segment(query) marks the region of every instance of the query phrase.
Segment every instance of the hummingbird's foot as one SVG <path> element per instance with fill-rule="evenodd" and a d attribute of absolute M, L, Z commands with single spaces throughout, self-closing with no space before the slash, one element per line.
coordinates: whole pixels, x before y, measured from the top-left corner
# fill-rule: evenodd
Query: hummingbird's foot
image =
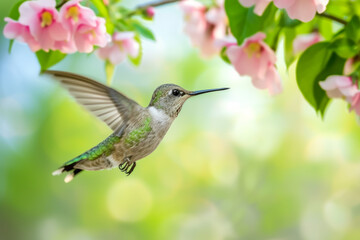
<path fill-rule="evenodd" d="M 126 172 L 127 176 L 128 176 L 132 173 L 136 166 L 136 162 L 133 162 L 131 165 L 131 166 L 130 170 Z"/>
<path fill-rule="evenodd" d="M 127 176 L 131 174 L 136 166 L 136 164 L 134 161 L 132 164 L 130 158 L 125 158 L 123 163 L 121 163 L 118 167 L 121 172 L 125 172 L 127 175 Z"/>
<path fill-rule="evenodd" d="M 123 163 L 121 163 L 118 167 L 121 172 L 123 172 L 127 170 L 129 168 L 130 164 L 130 159 L 128 158 L 126 158 Z"/>

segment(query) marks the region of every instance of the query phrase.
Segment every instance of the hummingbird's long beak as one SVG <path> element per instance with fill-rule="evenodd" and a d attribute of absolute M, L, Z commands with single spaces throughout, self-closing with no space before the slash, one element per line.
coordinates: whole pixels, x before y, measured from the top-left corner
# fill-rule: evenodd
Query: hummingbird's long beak
<path fill-rule="evenodd" d="M 209 89 L 203 90 L 193 91 L 189 93 L 188 94 L 188 95 L 193 96 L 206 93 L 217 91 L 220 91 L 230 89 L 228 88 L 218 88 L 216 89 Z"/>

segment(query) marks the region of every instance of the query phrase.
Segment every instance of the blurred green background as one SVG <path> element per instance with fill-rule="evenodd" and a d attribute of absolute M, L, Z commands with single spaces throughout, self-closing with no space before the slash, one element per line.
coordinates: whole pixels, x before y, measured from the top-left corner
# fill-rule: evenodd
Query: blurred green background
<path fill-rule="evenodd" d="M 232 87 L 229 91 L 202 95 L 188 101 L 161 144 L 154 153 L 139 162 L 135 171 L 128 178 L 117 169 L 83 173 L 68 185 L 63 182 L 63 176 L 53 177 L 50 173 L 63 163 L 97 144 L 110 134 L 108 127 L 77 105 L 64 89 L 48 77 L 38 76 L 39 68 L 34 54 L 23 44 L 15 43 L 11 55 L 7 52 L 9 40 L 0 37 L 0 239 L 7 239 L 174 239 L 270 239 L 274 240 L 297 239 L 315 240 L 330 239 L 360 239 L 360 127 L 353 112 L 349 114 L 344 101 L 333 101 L 323 121 L 306 102 L 298 90 L 291 70 L 289 78 L 280 57 L 278 66 L 284 82 L 284 94 L 270 98 L 266 92 L 255 89 L 248 78 L 240 78 L 233 68 L 216 57 L 210 60 L 201 59 L 182 31 L 182 14 L 177 6 L 167 6 L 156 9 L 155 21 L 148 26 L 156 33 L 157 43 L 144 41 L 144 58 L 140 67 L 136 68 L 126 62 L 118 66 L 113 86 L 144 106 L 148 104 L 153 90 L 162 83 L 174 83 L 191 90 L 221 87 Z M 95 55 L 74 54 L 52 68 L 74 72 L 105 82 L 103 63 Z M 0 1 L 1 20 L 10 12 L 12 1 Z M 5 24 L 1 21 L 1 30 Z"/>

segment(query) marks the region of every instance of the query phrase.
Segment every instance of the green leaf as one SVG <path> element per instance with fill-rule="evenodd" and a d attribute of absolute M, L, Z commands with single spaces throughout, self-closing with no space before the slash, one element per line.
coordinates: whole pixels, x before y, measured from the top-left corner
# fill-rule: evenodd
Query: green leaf
<path fill-rule="evenodd" d="M 345 59 L 340 58 L 329 49 L 329 42 L 321 42 L 316 44 L 315 44 L 305 50 L 303 54 L 301 55 L 297 64 L 296 73 L 297 83 L 300 90 L 305 98 L 315 109 L 318 113 L 319 111 L 323 117 L 327 105 L 329 100 L 324 90 L 320 89 L 319 81 L 325 80 L 328 76 L 333 75 L 337 75 L 342 74 Z"/>
<path fill-rule="evenodd" d="M 330 44 L 329 49 L 333 50 L 337 55 L 343 58 L 351 58 L 359 53 L 359 49 L 358 47 L 353 40 L 346 38 L 339 38 L 335 40 Z"/>
<path fill-rule="evenodd" d="M 114 73 L 115 67 L 111 62 L 107 61 L 105 61 L 105 70 L 107 81 L 106 81 L 109 86 L 111 85 Z"/>
<path fill-rule="evenodd" d="M 225 0 L 225 10 L 229 20 L 230 29 L 234 36 L 237 40 L 238 44 L 241 45 L 244 39 L 251 36 L 260 31 L 264 31 L 265 32 L 267 28 L 274 24 L 275 15 L 277 8 L 271 3 L 267 8 L 264 13 L 260 16 L 256 15 L 253 11 L 253 7 L 251 8 L 246 8 L 241 5 L 238 0 Z"/>
<path fill-rule="evenodd" d="M 325 92 L 321 90 L 320 85 L 319 87 L 317 76 L 322 72 L 326 65 L 332 52 L 328 50 L 329 42 L 322 42 L 313 45 L 304 51 L 304 52 L 300 57 L 297 64 L 296 71 L 296 78 L 298 86 L 303 95 L 308 102 L 318 111 L 320 108 L 320 103 L 323 98 L 326 97 Z"/>
<path fill-rule="evenodd" d="M 135 30 L 141 35 L 146 38 L 154 41 L 156 40 L 151 30 L 146 27 L 140 23 L 136 21 L 132 22 L 132 24 Z"/>
<path fill-rule="evenodd" d="M 142 54 L 142 45 L 140 37 L 137 35 L 133 38 L 139 43 L 140 49 L 139 47 L 139 52 L 138 56 L 134 58 L 130 56 L 128 56 L 129 60 L 136 66 L 139 66 L 141 62 L 143 52 Z"/>
<path fill-rule="evenodd" d="M 27 0 L 22 0 L 16 3 L 15 4 L 11 9 L 9 14 L 9 18 L 13 19 L 14 20 L 18 20 L 18 19 L 20 15 L 19 10 L 20 5 L 26 1 Z"/>
<path fill-rule="evenodd" d="M 49 52 L 46 52 L 42 50 L 40 50 L 36 52 L 36 55 L 39 63 L 41 67 L 41 72 L 45 71 L 46 70 L 52 66 L 56 64 L 66 57 L 66 54 L 62 53 L 59 51 L 54 51 L 50 50 Z"/>
<path fill-rule="evenodd" d="M 318 20 L 318 24 L 317 28 L 321 36 L 322 36 L 326 39 L 324 40 L 330 40 L 334 38 L 334 28 L 333 23 L 332 21 L 328 21 L 328 19 L 323 18 L 319 18 Z M 316 26 L 315 27 L 316 29 Z"/>
<path fill-rule="evenodd" d="M 322 72 L 316 78 L 317 82 L 325 80 L 328 76 L 333 75 L 342 75 L 345 62 L 345 59 L 341 58 L 337 55 L 333 53 L 330 57 L 330 58 L 328 62 Z M 314 89 L 315 96 L 317 96 L 318 102 L 318 110 L 323 118 L 328 103 L 330 99 L 327 96 L 324 90 L 319 87 L 318 87 Z"/>
<path fill-rule="evenodd" d="M 91 0 L 91 1 L 98 11 L 100 16 L 102 16 L 106 21 L 105 26 L 106 24 L 106 29 L 109 34 L 112 34 L 114 31 L 114 24 L 113 24 L 111 19 L 107 8 L 104 4 L 102 0 Z"/>
<path fill-rule="evenodd" d="M 231 63 L 226 53 L 226 51 L 227 47 L 223 47 L 220 53 L 220 56 L 222 60 L 229 64 L 231 64 Z"/>
<path fill-rule="evenodd" d="M 298 20 L 294 20 L 288 17 L 287 12 L 286 14 L 285 10 L 281 10 L 280 16 L 279 19 L 279 26 L 283 27 L 292 28 L 297 26 L 302 23 L 302 22 Z"/>
<path fill-rule="evenodd" d="M 358 43 L 360 39 L 360 19 L 358 16 L 354 15 L 351 19 L 350 22 L 348 22 L 345 28 L 345 31 L 348 38 L 352 40 L 356 43 Z"/>

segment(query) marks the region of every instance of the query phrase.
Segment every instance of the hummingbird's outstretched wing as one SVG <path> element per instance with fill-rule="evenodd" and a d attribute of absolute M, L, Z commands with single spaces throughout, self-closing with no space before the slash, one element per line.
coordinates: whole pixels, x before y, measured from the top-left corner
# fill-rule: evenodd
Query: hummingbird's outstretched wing
<path fill-rule="evenodd" d="M 120 125 L 128 120 L 133 112 L 142 107 L 136 103 L 136 102 L 115 90 L 89 78 L 68 72 L 56 71 L 51 71 L 49 70 L 44 73 L 53 75 L 64 87 L 66 87 L 74 98 L 87 109 L 100 119 L 106 123 L 109 127 L 115 131 Z"/>

